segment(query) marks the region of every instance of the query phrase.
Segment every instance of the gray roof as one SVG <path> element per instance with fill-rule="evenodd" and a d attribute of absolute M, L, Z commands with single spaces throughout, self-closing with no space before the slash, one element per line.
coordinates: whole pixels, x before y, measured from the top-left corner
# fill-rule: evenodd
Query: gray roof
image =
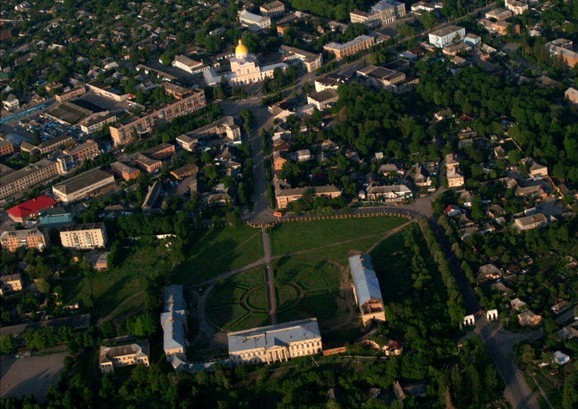
<path fill-rule="evenodd" d="M 247 350 L 259 348 L 269 349 L 278 346 L 287 346 L 295 342 L 317 339 L 321 337 L 316 317 L 309 319 L 296 321 L 275 325 L 253 328 L 251 329 L 228 333 L 228 341 L 229 353 L 238 353 Z"/>
<path fill-rule="evenodd" d="M 372 299 L 383 300 L 381 293 L 378 280 L 370 256 L 366 254 L 367 255 L 357 255 L 349 258 L 349 263 L 354 284 L 356 291 L 358 303 L 360 306 Z"/>
<path fill-rule="evenodd" d="M 165 351 L 177 348 L 185 348 L 186 344 L 185 326 L 186 322 L 186 314 L 185 310 L 186 306 L 184 298 L 183 289 L 182 285 L 171 285 L 164 288 L 164 312 L 160 314 L 161 325 L 163 329 L 163 347 Z"/>
<path fill-rule="evenodd" d="M 54 190 L 55 189 L 64 194 L 70 194 L 78 191 L 90 186 L 103 180 L 112 177 L 112 175 L 97 168 L 80 174 L 72 178 L 65 181 L 54 186 Z M 114 180 L 110 181 L 113 182 Z"/>

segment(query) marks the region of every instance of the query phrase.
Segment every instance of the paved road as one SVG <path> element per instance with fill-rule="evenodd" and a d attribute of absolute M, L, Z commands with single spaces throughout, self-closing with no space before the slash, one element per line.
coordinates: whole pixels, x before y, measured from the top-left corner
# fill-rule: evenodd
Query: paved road
<path fill-rule="evenodd" d="M 267 287 L 269 306 L 269 313 L 271 320 L 272 325 L 277 323 L 277 304 L 275 286 L 273 270 L 271 266 L 271 248 L 270 237 L 267 228 L 262 228 L 262 236 L 264 256 L 263 260 L 266 264 L 267 280 Z"/>

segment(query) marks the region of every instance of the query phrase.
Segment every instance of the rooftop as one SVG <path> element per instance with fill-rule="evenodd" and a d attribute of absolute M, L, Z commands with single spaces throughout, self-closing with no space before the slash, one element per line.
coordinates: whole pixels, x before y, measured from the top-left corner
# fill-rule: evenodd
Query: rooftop
<path fill-rule="evenodd" d="M 373 299 L 383 300 L 378 280 L 372 263 L 371 257 L 368 255 L 357 255 L 348 258 L 353 281 L 356 291 L 357 299 L 360 306 Z"/>
<path fill-rule="evenodd" d="M 97 168 L 83 173 L 63 182 L 56 185 L 55 184 L 53 188 L 64 194 L 70 194 L 78 191 L 101 181 L 112 176 L 112 175 Z"/>
<path fill-rule="evenodd" d="M 7 213 L 11 216 L 20 218 L 29 216 L 29 215 L 38 213 L 42 210 L 54 206 L 57 202 L 53 198 L 43 195 L 37 197 L 24 202 L 17 205 L 7 210 Z"/>

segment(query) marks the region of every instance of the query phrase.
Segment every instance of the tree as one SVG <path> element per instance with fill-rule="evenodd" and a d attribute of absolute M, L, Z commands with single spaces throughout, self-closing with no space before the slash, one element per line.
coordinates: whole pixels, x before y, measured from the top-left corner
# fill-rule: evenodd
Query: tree
<path fill-rule="evenodd" d="M 13 337 L 11 333 L 2 337 L 0 337 L 0 354 L 5 355 L 11 354 L 15 352 L 16 350 L 16 345 Z"/>

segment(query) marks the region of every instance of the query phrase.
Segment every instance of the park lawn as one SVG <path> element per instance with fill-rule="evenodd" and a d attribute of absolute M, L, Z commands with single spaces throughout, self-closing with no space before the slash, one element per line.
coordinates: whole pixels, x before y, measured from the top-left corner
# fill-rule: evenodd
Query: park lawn
<path fill-rule="evenodd" d="M 173 278 L 176 283 L 198 284 L 211 279 L 217 275 L 254 262 L 263 257 L 262 240 L 260 230 L 243 225 L 238 227 L 214 228 L 205 230 L 199 229 L 197 240 L 193 243 L 190 256 L 174 270 Z"/>
<path fill-rule="evenodd" d="M 374 235 L 373 244 L 378 240 L 380 234 L 384 235 L 387 231 L 404 224 L 408 220 L 398 217 L 370 217 L 366 218 L 359 218 L 332 220 L 321 220 L 308 222 L 290 223 L 283 223 L 272 228 L 271 235 L 272 256 L 280 256 L 291 253 L 312 250 L 350 240 L 366 238 Z M 343 248 L 348 248 L 353 243 L 345 243 Z M 333 248 L 333 247 L 322 249 L 321 253 Z M 334 249 L 335 253 L 340 250 Z"/>
<path fill-rule="evenodd" d="M 134 296 L 145 288 L 145 280 L 147 276 L 169 275 L 171 268 L 171 262 L 166 256 L 166 248 L 161 246 L 141 245 L 137 243 L 132 245 L 131 252 L 121 265 L 105 272 L 92 272 L 76 281 L 64 280 L 65 294 L 69 294 L 70 302 L 78 302 L 91 309 L 94 318 L 103 318 L 114 311 L 115 316 L 131 313 L 143 305 L 144 297 Z M 119 310 L 115 311 L 118 306 Z"/>

